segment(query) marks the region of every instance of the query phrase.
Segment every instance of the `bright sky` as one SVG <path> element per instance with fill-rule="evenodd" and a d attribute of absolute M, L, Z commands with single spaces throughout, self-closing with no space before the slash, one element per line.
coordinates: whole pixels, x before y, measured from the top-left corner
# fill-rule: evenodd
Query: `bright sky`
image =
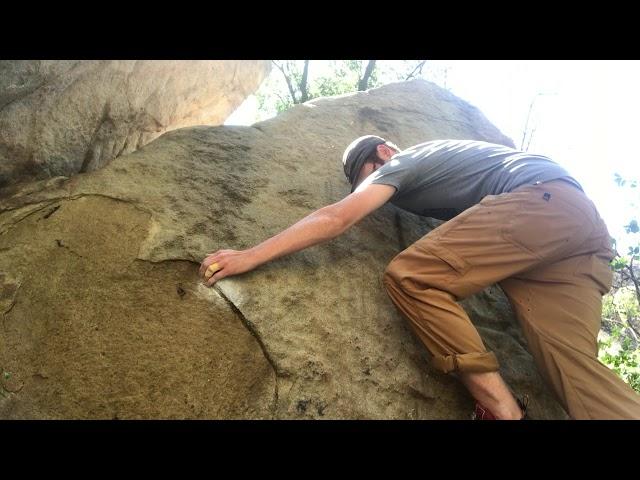
<path fill-rule="evenodd" d="M 627 178 L 640 179 L 640 155 L 633 145 L 635 137 L 640 135 L 640 61 L 435 61 L 428 61 L 423 73 L 426 79 L 434 82 L 479 108 L 487 118 L 520 147 L 528 111 L 535 98 L 529 122 L 530 129 L 535 128 L 528 151 L 548 156 L 565 167 L 579 180 L 605 220 L 612 236 L 618 239 L 620 253 L 626 253 L 626 244 L 634 239 L 624 234 L 624 226 L 632 218 L 637 218 L 637 206 L 630 205 L 635 196 L 636 203 L 640 197 L 639 193 L 618 187 L 613 179 L 616 172 Z M 252 94 L 224 124 L 249 125 L 259 119 L 256 99 Z M 311 66 L 319 73 L 328 67 L 327 61 L 313 61 Z M 379 66 L 392 63 L 379 60 Z M 280 73 L 274 68 L 271 75 Z"/>

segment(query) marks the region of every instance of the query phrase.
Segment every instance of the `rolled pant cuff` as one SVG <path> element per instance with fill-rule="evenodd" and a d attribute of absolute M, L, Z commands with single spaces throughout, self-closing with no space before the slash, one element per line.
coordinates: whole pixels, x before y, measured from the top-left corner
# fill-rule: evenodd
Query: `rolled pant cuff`
<path fill-rule="evenodd" d="M 444 356 L 434 356 L 432 361 L 435 368 L 445 373 L 456 371 L 459 372 L 477 372 L 475 373 L 499 371 L 499 364 L 497 358 L 493 352 L 486 352 L 484 353 L 473 353 Z"/>

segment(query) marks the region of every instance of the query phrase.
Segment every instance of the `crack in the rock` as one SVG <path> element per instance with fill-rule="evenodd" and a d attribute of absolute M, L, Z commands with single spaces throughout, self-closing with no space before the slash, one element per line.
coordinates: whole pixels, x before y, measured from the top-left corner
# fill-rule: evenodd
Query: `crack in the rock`
<path fill-rule="evenodd" d="M 22 217 L 14 221 L 10 221 L 0 227 L 0 234 L 5 234 L 25 219 L 49 207 L 60 200 L 67 201 L 76 200 L 83 197 L 100 197 L 128 204 L 140 211 L 153 217 L 153 212 L 143 207 L 133 200 L 120 198 L 103 194 L 87 193 L 83 193 L 78 195 L 63 197 L 57 197 L 39 202 L 26 203 L 26 204 L 4 210 L 0 210 L 0 213 L 21 209 L 33 205 L 44 204 L 39 208 L 35 209 Z M 50 214 L 45 216 L 46 219 Z"/>
<path fill-rule="evenodd" d="M 0 233 L 7 233 L 10 229 L 14 227 L 24 220 L 37 213 L 47 208 L 57 202 L 54 199 L 53 201 L 46 203 L 41 207 L 31 211 L 24 216 L 14 221 L 9 222 L 2 227 L 6 227 L 8 229 L 1 232 Z M 35 202 L 22 206 L 24 207 L 18 207 L 11 210 L 16 210 L 19 208 L 27 207 L 31 205 L 37 204 L 39 202 Z"/>
<path fill-rule="evenodd" d="M 43 207 L 35 211 L 28 214 L 27 216 L 43 209 L 58 201 L 65 200 L 75 200 L 84 197 L 89 197 L 93 196 L 98 197 L 107 198 L 112 200 L 130 204 L 146 213 L 151 213 L 150 211 L 140 206 L 135 200 L 97 193 L 83 193 L 75 195 L 68 193 L 67 196 L 59 197 L 55 197 L 43 200 L 24 203 L 17 206 L 0 209 L 0 214 L 11 211 L 18 210 L 33 205 L 44 203 Z M 17 221 L 23 220 L 21 219 Z"/>
<path fill-rule="evenodd" d="M 16 210 L 27 207 L 32 205 L 36 205 L 41 204 L 46 202 L 46 204 L 41 208 L 45 208 L 53 203 L 57 202 L 56 201 L 68 199 L 68 195 L 63 197 L 55 197 L 47 199 L 36 201 L 30 202 L 26 202 L 13 207 L 0 207 L 0 214 Z"/>
<path fill-rule="evenodd" d="M 60 208 L 60 205 L 57 205 L 50 211 L 41 218 L 46 219 L 47 219 Z"/>
<path fill-rule="evenodd" d="M 67 249 L 68 251 L 81 258 L 85 258 L 84 256 L 78 253 L 72 249 L 67 245 L 64 245 L 60 239 L 56 239 L 57 246 L 63 248 Z"/>
<path fill-rule="evenodd" d="M 22 284 L 19 280 L 15 292 L 13 293 L 13 297 L 12 302 L 8 309 L 7 309 L 3 312 L 2 313 L 2 323 L 3 331 L 7 332 L 6 331 L 6 318 L 9 313 L 13 309 L 17 302 L 16 300 L 18 292 Z"/>
<path fill-rule="evenodd" d="M 15 298 L 15 296 L 11 304 L 7 310 L 3 312 L 3 315 L 6 316 L 14 307 L 16 303 Z M 16 292 L 17 294 L 17 290 L 16 288 Z M 18 287 L 19 289 L 19 286 Z"/>
<path fill-rule="evenodd" d="M 288 377 L 287 373 L 280 370 L 270 354 L 260 336 L 257 332 L 254 326 L 246 317 L 238 307 L 231 301 L 217 285 L 213 285 L 214 290 L 228 305 L 248 331 L 254 337 L 261 349 L 265 358 L 274 372 L 275 380 L 274 396 L 272 409 L 272 416 L 275 418 L 279 402 L 279 378 Z M 180 258 L 170 258 L 157 261 L 154 261 L 137 257 L 133 261 L 146 262 L 154 264 L 159 264 L 167 262 L 185 261 L 199 265 L 201 263 L 190 259 Z"/>
<path fill-rule="evenodd" d="M 240 319 L 241 321 L 254 338 L 255 338 L 263 352 L 263 354 L 269 363 L 273 370 L 275 375 L 275 381 L 274 404 L 272 410 L 272 414 L 275 416 L 277 410 L 279 398 L 278 383 L 278 378 L 286 375 L 279 371 L 277 365 L 269 353 L 261 338 L 257 332 L 254 326 L 238 308 L 224 293 L 217 285 L 213 285 L 214 290 L 218 293 Z"/>
<path fill-rule="evenodd" d="M 78 195 L 70 196 L 66 200 L 76 200 L 83 197 L 97 197 L 106 198 L 115 201 L 125 203 L 142 212 L 153 217 L 153 212 L 149 209 L 143 207 L 136 201 L 132 199 L 122 198 L 117 197 L 103 194 L 91 193 L 83 193 Z"/>

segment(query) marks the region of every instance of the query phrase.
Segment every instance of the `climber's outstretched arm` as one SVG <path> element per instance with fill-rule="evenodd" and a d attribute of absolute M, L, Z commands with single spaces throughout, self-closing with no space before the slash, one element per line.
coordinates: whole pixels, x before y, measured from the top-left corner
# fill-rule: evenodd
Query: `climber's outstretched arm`
<path fill-rule="evenodd" d="M 277 258 L 335 238 L 344 232 L 350 227 L 388 201 L 396 191 L 394 186 L 372 184 L 357 190 L 337 203 L 319 209 L 280 233 L 247 250 L 219 250 L 208 255 L 201 264 L 199 271 L 207 280 L 209 287 L 219 279 L 249 271 L 262 264 Z"/>

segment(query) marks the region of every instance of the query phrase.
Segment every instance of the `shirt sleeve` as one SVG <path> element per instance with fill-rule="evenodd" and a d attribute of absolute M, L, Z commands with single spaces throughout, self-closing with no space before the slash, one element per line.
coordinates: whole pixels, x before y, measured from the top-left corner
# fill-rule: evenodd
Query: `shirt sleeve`
<path fill-rule="evenodd" d="M 403 194 L 410 190 L 415 179 L 415 162 L 410 158 L 399 156 L 395 156 L 390 161 L 367 177 L 363 182 L 369 184 L 378 184 L 389 185 L 395 187 L 396 191 L 393 197 Z"/>

